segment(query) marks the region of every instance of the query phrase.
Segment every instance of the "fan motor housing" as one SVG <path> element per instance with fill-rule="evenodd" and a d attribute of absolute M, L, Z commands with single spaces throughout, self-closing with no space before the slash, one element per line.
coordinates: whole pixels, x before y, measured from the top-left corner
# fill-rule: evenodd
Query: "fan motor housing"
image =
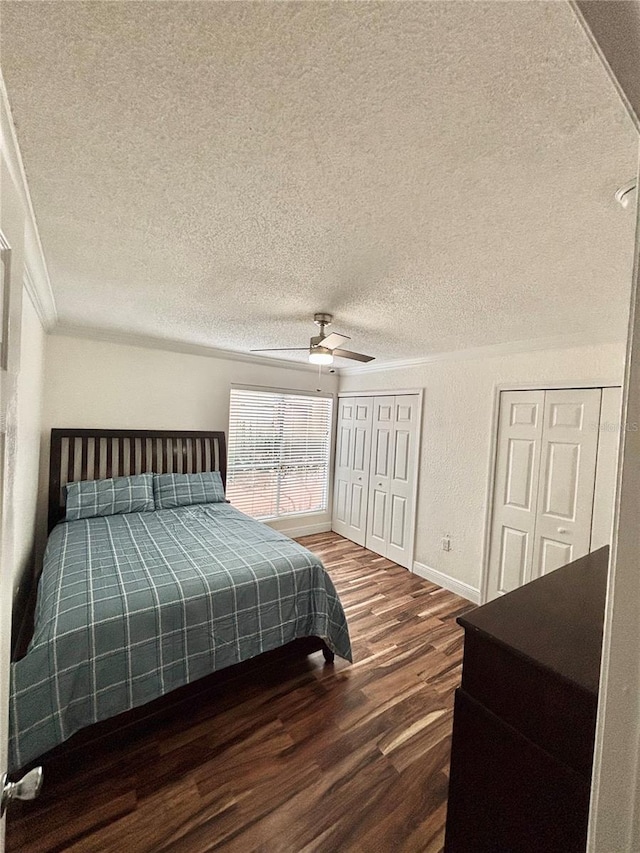
<path fill-rule="evenodd" d="M 333 315 L 329 313 L 318 312 L 314 314 L 314 323 L 319 326 L 323 327 L 326 326 L 331 325 L 333 319 Z"/>

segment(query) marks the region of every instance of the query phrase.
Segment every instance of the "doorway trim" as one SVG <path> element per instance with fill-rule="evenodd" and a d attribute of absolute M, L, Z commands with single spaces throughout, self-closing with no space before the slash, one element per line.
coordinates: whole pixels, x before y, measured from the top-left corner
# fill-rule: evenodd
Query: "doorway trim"
<path fill-rule="evenodd" d="M 364 397 L 392 396 L 413 395 L 418 395 L 422 398 L 425 388 L 414 388 L 412 389 L 403 389 L 364 391 L 355 391 L 351 392 L 345 391 L 338 391 L 337 398 Z"/>

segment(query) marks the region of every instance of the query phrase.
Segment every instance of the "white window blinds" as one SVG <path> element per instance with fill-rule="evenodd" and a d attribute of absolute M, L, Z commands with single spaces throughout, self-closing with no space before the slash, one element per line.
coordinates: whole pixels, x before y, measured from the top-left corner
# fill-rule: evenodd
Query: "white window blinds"
<path fill-rule="evenodd" d="M 227 487 L 227 496 L 234 506 L 254 518 L 263 519 L 326 510 L 328 505 L 328 490 L 332 413 L 332 399 L 290 393 L 232 389 L 230 397 L 230 412 Z"/>

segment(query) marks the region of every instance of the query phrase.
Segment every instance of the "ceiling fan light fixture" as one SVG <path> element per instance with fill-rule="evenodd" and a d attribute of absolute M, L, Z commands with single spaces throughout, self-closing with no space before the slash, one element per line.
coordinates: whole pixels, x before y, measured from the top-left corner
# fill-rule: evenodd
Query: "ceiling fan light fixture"
<path fill-rule="evenodd" d="M 309 362 L 313 364 L 322 365 L 329 365 L 333 364 L 333 354 L 327 347 L 317 346 L 310 350 L 309 355 Z"/>
<path fill-rule="evenodd" d="M 299 352 L 308 352 L 308 359 L 310 363 L 321 366 L 334 364 L 334 356 L 366 363 L 374 360 L 374 356 L 368 356 L 364 354 L 342 349 L 343 344 L 350 340 L 349 336 L 335 332 L 325 335 L 325 328 L 332 323 L 332 315 L 325 313 L 316 313 L 313 320 L 319 328 L 319 334 L 311 337 L 308 347 L 281 347 L 262 349 L 251 349 L 251 353 L 282 352 L 286 351 Z"/>

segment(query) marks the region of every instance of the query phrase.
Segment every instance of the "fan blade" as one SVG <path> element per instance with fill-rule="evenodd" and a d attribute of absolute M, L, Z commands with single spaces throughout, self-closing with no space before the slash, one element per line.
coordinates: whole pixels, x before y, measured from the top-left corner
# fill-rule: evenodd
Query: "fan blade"
<path fill-rule="evenodd" d="M 362 362 L 369 362 L 375 359 L 373 357 L 362 354 L 340 349 L 333 349 L 333 355 L 339 357 L 343 358 L 350 359 Z"/>
<path fill-rule="evenodd" d="M 273 352 L 296 351 L 309 351 L 309 347 L 300 347 L 296 348 L 282 348 L 260 349 L 253 349 L 249 351 L 254 353 L 265 352 Z"/>
<path fill-rule="evenodd" d="M 323 338 L 319 345 L 327 348 L 332 350 L 340 346 L 344 342 L 351 339 L 350 337 L 334 332 Z"/>

